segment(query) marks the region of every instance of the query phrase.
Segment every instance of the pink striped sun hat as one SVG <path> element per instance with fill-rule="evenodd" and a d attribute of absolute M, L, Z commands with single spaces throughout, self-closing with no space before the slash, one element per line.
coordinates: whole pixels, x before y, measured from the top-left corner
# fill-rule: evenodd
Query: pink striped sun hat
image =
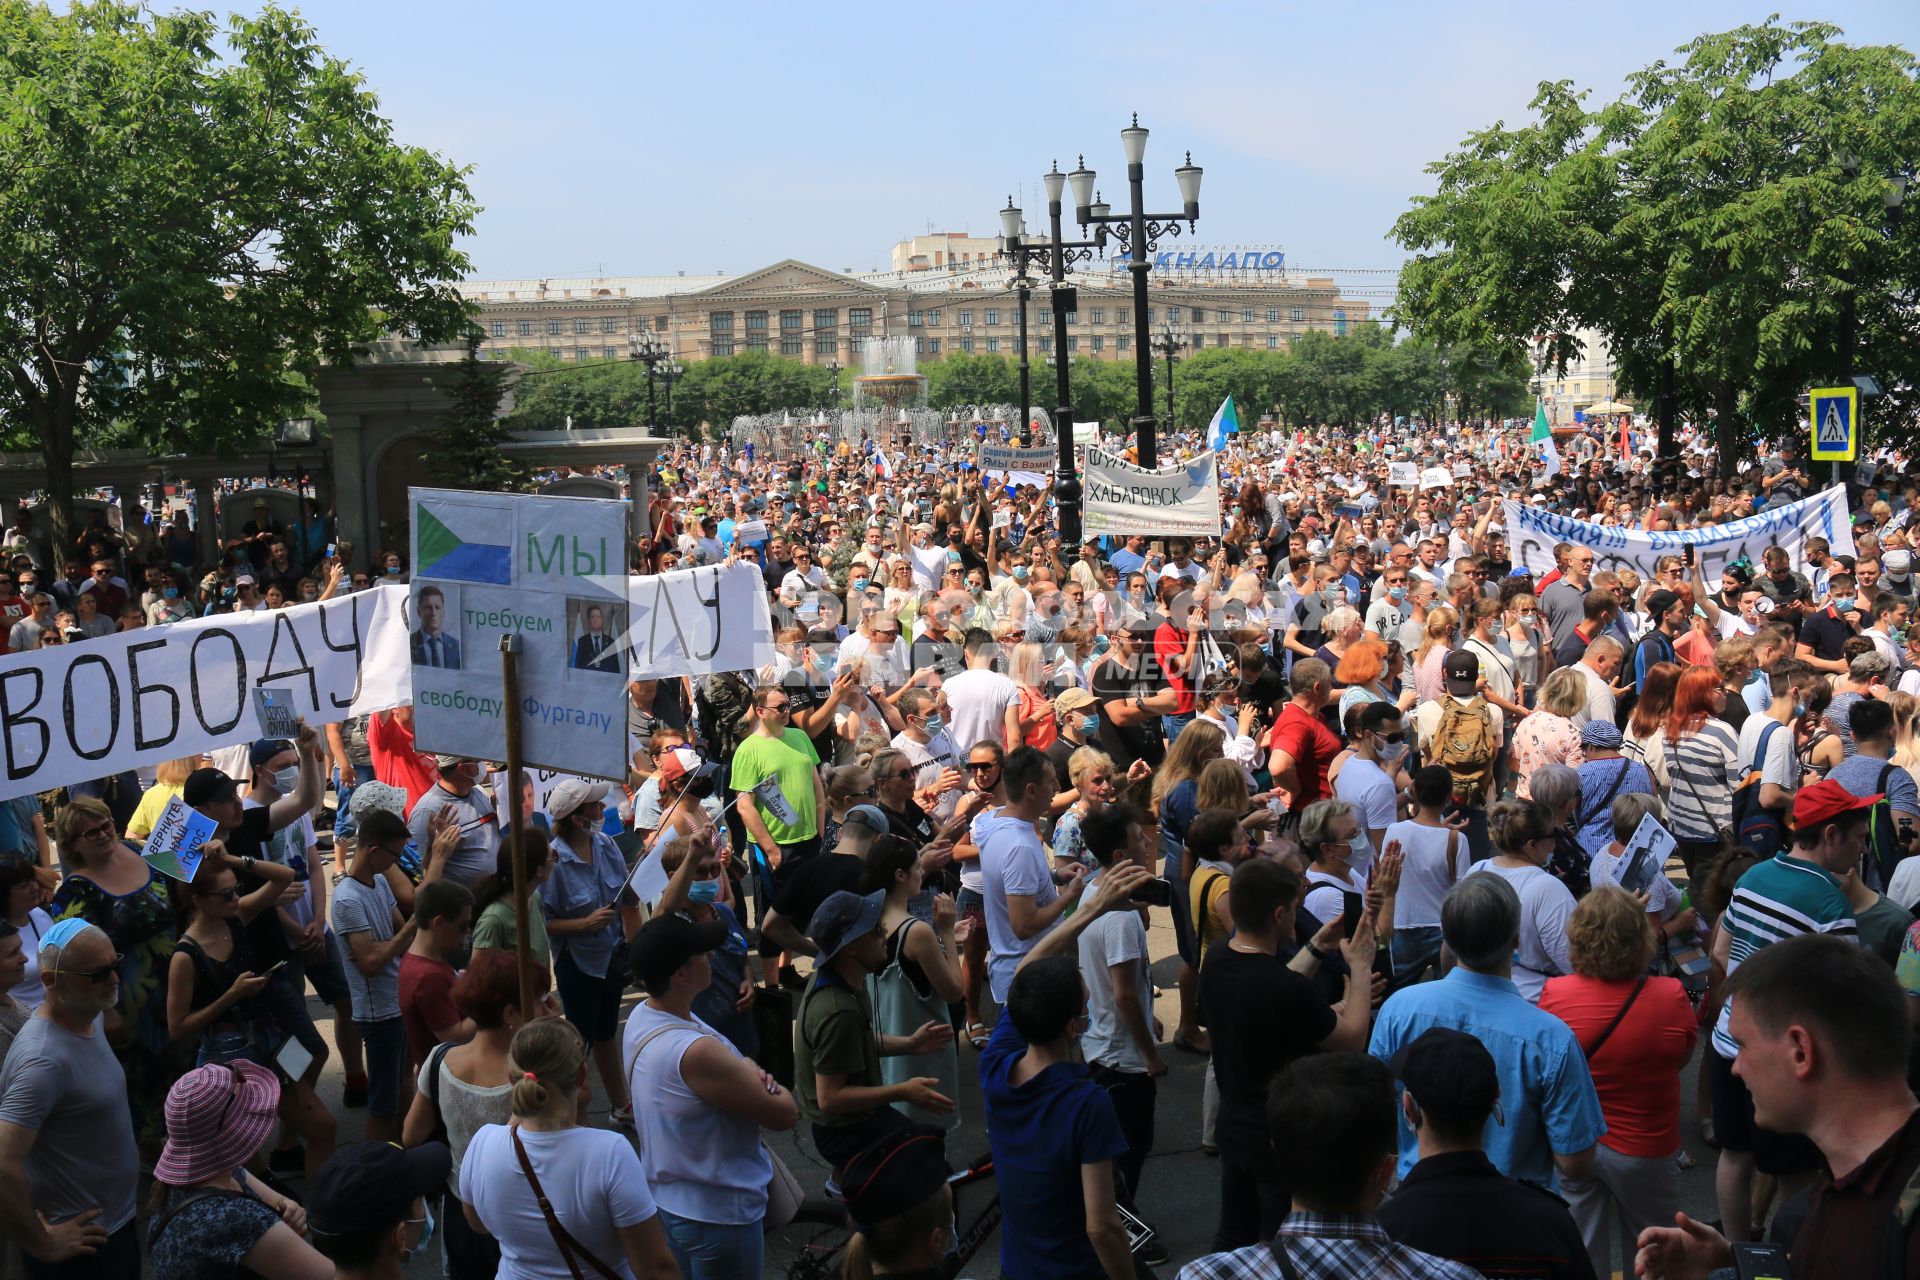
<path fill-rule="evenodd" d="M 165 1103 L 167 1139 L 153 1173 L 156 1180 L 170 1185 L 189 1186 L 238 1169 L 259 1150 L 274 1126 L 281 1091 L 278 1079 L 271 1070 L 244 1059 L 199 1067 L 181 1077 L 170 1090 Z"/>

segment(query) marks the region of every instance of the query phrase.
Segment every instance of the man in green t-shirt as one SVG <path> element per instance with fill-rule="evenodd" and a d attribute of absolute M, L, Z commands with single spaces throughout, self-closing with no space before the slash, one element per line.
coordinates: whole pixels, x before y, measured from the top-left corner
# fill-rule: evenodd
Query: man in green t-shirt
<path fill-rule="evenodd" d="M 952 1043 L 954 1029 L 945 1021 L 928 1021 L 910 1036 L 876 1035 L 866 979 L 887 965 L 885 941 L 879 927 L 885 892 L 877 891 L 863 896 L 840 890 L 830 895 L 816 911 L 807 931 L 819 948 L 815 972 L 799 1007 L 795 1078 L 800 1114 L 810 1125 L 815 1148 L 837 1171 L 852 1157 L 910 1120 L 891 1104 L 904 1103 L 942 1115 L 953 1110 L 954 1102 L 937 1091 L 938 1080 L 924 1076 L 893 1085 L 883 1083 L 881 1056 L 925 1054 Z"/>
<path fill-rule="evenodd" d="M 819 815 L 825 804 L 824 789 L 818 772 L 819 758 L 805 732 L 789 727 L 790 701 L 785 687 L 775 684 L 756 689 L 752 697 L 757 727 L 735 750 L 729 786 L 737 793 L 737 809 L 749 835 L 765 854 L 773 876 L 772 892 L 775 896 L 796 864 L 819 853 Z"/>

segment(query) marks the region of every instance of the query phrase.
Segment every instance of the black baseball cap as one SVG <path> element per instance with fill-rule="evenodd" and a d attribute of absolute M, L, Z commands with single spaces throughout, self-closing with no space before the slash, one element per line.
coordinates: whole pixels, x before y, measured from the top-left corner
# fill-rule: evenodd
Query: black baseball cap
<path fill-rule="evenodd" d="M 323 1247 L 327 1237 L 359 1236 L 387 1229 L 411 1216 L 414 1199 L 432 1195 L 445 1186 L 452 1165 L 448 1145 L 434 1141 L 408 1150 L 391 1143 L 365 1142 L 338 1150 L 317 1172 L 307 1200 L 309 1229 Z"/>
<path fill-rule="evenodd" d="M 930 1125 L 911 1125 L 881 1140 L 854 1156 L 840 1173 L 839 1182 L 849 1214 L 858 1225 L 871 1228 L 906 1213 L 934 1196 L 951 1175 L 944 1151 L 944 1131 Z"/>
<path fill-rule="evenodd" d="M 666 981 L 695 955 L 708 953 L 725 944 L 729 930 L 724 920 L 719 918 L 699 923 L 675 911 L 653 917 L 638 932 L 630 945 L 631 968 L 634 979 L 644 987 L 650 987 Z"/>
<path fill-rule="evenodd" d="M 1422 1111 L 1448 1128 L 1485 1122 L 1499 1100 L 1500 1088 L 1495 1061 L 1481 1040 L 1451 1027 L 1435 1026 L 1422 1033 L 1392 1057 L 1390 1065 Z"/>
<path fill-rule="evenodd" d="M 1470 696 L 1476 691 L 1480 674 L 1480 663 L 1476 654 L 1467 649 L 1456 649 L 1448 653 L 1443 662 L 1443 673 L 1450 692 L 1463 697 Z"/>
<path fill-rule="evenodd" d="M 222 771 L 212 767 L 203 767 L 192 771 L 183 785 L 181 795 L 185 804 L 196 809 L 208 802 L 229 799 L 238 792 L 238 787 L 234 780 Z"/>
<path fill-rule="evenodd" d="M 1646 609 L 1649 617 L 1656 620 L 1665 615 L 1681 600 L 1677 593 L 1667 590 L 1656 590 L 1646 597 Z"/>

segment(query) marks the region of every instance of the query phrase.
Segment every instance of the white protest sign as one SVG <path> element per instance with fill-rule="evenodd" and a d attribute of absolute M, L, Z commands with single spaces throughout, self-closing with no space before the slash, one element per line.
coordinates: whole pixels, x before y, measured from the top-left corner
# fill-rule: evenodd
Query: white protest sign
<path fill-rule="evenodd" d="M 505 758 L 507 721 L 499 646 L 502 633 L 517 633 L 522 756 L 525 764 L 567 768 L 586 777 L 626 778 L 625 712 L 619 705 L 627 680 L 626 605 L 622 597 L 627 508 L 617 500 L 412 488 L 413 522 L 412 630 L 408 644 L 413 669 L 416 748 L 488 760 Z"/>
<path fill-rule="evenodd" d="M 1000 508 L 993 513 L 991 524 L 993 530 L 1005 529 L 1011 527 L 1013 513 L 1009 508 Z"/>
<path fill-rule="evenodd" d="M 1389 485 L 1397 487 L 1413 487 L 1418 485 L 1420 480 L 1420 470 L 1417 463 L 1412 461 L 1395 461 L 1389 463 Z"/>
<path fill-rule="evenodd" d="M 977 463 L 982 471 L 1027 471 L 1050 472 L 1057 462 L 1057 452 L 1051 445 L 1035 446 L 1023 446 L 982 442 L 978 448 Z"/>
<path fill-rule="evenodd" d="M 1100 438 L 1100 423 L 1096 422 L 1074 422 L 1073 427 L 1073 440 L 1077 447 L 1086 447 L 1097 443 Z"/>
<path fill-rule="evenodd" d="M 798 823 L 798 815 L 780 787 L 778 777 L 771 774 L 750 790 L 762 809 L 782 824 L 791 827 Z"/>
<path fill-rule="evenodd" d="M 153 868 L 174 879 L 184 882 L 192 881 L 204 857 L 204 847 L 218 829 L 217 821 L 189 807 L 179 794 L 175 794 L 154 824 L 142 849 L 142 855 Z"/>
<path fill-rule="evenodd" d="M 1503 502 L 1503 516 L 1514 564 L 1540 576 L 1554 568 L 1553 547 L 1560 541 L 1590 548 L 1595 554 L 1594 571 L 1630 568 L 1647 581 L 1655 578 L 1657 560 L 1692 547 L 1707 583 L 1717 583 L 1726 565 L 1744 558 L 1757 568 L 1767 547 L 1780 545 L 1795 563 L 1804 563 L 1804 545 L 1809 536 L 1825 537 L 1833 555 L 1853 555 L 1854 547 L 1843 487 L 1833 487 L 1817 495 L 1731 522 L 1696 529 L 1644 531 L 1575 520 L 1532 504 Z"/>
<path fill-rule="evenodd" d="M 254 692 L 254 700 L 263 738 L 290 739 L 297 736 L 299 726 L 297 714 L 288 691 L 281 689 L 256 688 Z"/>
<path fill-rule="evenodd" d="M 738 523 L 734 531 L 734 543 L 736 547 L 753 545 L 767 540 L 768 534 L 766 523 L 762 520 L 753 520 Z"/>
<path fill-rule="evenodd" d="M 1650 812 L 1645 815 L 1622 852 L 1620 863 L 1620 885 L 1633 893 L 1647 892 L 1661 873 L 1678 845 L 1676 839 Z"/>
<path fill-rule="evenodd" d="M 0 798 L 9 798 L 119 773 L 146 764 L 207 752 L 258 736 L 251 690 L 269 684 L 288 691 L 296 711 L 315 726 L 391 707 L 410 700 L 403 586 L 383 586 L 319 602 L 276 610 L 216 615 L 0 657 Z"/>
<path fill-rule="evenodd" d="M 1088 451 L 1083 493 L 1083 529 L 1088 536 L 1111 534 L 1139 534 L 1151 536 L 1190 535 L 1217 537 L 1223 532 L 1216 455 L 1209 450 L 1190 461 L 1149 471 L 1100 450 Z"/>
<path fill-rule="evenodd" d="M 631 672 L 632 678 L 696 677 L 712 673 L 754 670 L 772 661 L 774 654 L 774 626 L 764 580 L 757 564 L 739 563 L 628 578 L 629 643 L 632 649 Z M 622 697 L 613 715 L 625 735 L 626 699 Z"/>
<path fill-rule="evenodd" d="M 1454 482 L 1455 476 L 1449 468 L 1444 466 L 1433 466 L 1422 470 L 1420 474 L 1420 488 L 1427 489 L 1442 487 L 1450 487 Z"/>

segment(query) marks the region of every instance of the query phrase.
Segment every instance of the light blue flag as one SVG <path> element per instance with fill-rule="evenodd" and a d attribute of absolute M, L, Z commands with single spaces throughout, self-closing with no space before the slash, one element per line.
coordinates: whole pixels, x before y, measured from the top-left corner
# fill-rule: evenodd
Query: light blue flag
<path fill-rule="evenodd" d="M 1229 434 L 1237 434 L 1239 430 L 1237 414 L 1233 398 L 1230 393 L 1223 401 L 1211 419 L 1208 438 L 1209 447 L 1217 451 L 1225 449 Z"/>

